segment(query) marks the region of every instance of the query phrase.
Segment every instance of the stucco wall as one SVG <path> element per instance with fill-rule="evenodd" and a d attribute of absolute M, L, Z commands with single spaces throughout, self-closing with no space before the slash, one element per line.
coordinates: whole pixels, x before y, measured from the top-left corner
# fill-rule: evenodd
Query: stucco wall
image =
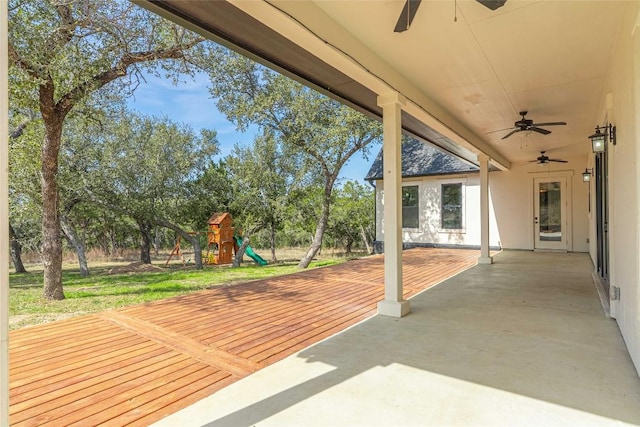
<path fill-rule="evenodd" d="M 620 301 L 611 301 L 611 313 L 616 319 L 635 365 L 640 373 L 640 209 L 639 205 L 640 195 L 639 173 L 640 155 L 640 125 L 638 117 L 640 113 L 640 2 L 628 2 L 625 11 L 625 22 L 619 33 L 615 49 L 612 55 L 609 77 L 603 94 L 601 115 L 593 120 L 600 125 L 605 119 L 617 126 L 617 145 L 609 144 L 609 178 L 610 192 L 609 215 L 611 285 L 620 287 Z"/>
<path fill-rule="evenodd" d="M 506 172 L 498 171 L 490 173 L 490 245 L 511 249 L 534 249 L 533 209 L 533 177 L 566 176 L 570 184 L 569 198 L 571 222 L 569 250 L 580 252 L 588 252 L 589 224 L 588 185 L 582 182 L 582 173 L 586 167 L 587 155 L 583 157 L 570 158 L 566 164 L 552 163 L 541 167 L 534 163 L 514 165 L 512 170 Z M 431 177 L 403 180 L 404 185 L 419 185 L 420 230 L 403 229 L 403 242 L 480 246 L 480 196 L 479 175 Z M 440 183 L 463 182 L 464 194 L 464 232 L 455 233 L 440 231 Z M 382 180 L 376 183 L 376 239 L 383 241 L 383 201 Z M 585 141 L 586 150 L 589 144 Z"/>
<path fill-rule="evenodd" d="M 576 252 L 586 252 L 590 249 L 587 240 L 589 236 L 589 204 L 588 199 L 589 189 L 588 184 L 582 182 L 582 175 L 587 163 L 586 153 L 584 157 L 565 158 L 569 163 L 551 163 L 541 166 L 535 163 L 515 164 L 510 171 L 491 172 L 490 177 L 490 185 L 493 197 L 493 206 L 503 247 L 509 249 L 534 249 L 534 233 L 533 178 L 540 178 L 560 176 L 566 176 L 570 188 L 567 201 L 570 205 L 570 233 L 569 250 Z M 588 150 L 588 141 L 585 140 L 585 150 Z M 531 153 L 534 158 L 536 153 Z"/>
<path fill-rule="evenodd" d="M 459 175 L 405 179 L 402 185 L 417 185 L 419 194 L 419 229 L 414 229 L 403 228 L 403 242 L 449 245 L 480 246 L 480 196 L 479 175 L 474 175 Z M 448 231 L 440 229 L 440 202 L 441 198 L 440 189 L 441 184 L 461 182 L 463 190 L 463 231 Z M 382 188 L 382 181 L 378 181 L 376 185 L 376 240 L 382 241 L 384 237 L 383 232 L 383 202 L 384 196 Z M 490 204 L 490 246 L 500 246 L 500 239 L 492 206 Z"/>

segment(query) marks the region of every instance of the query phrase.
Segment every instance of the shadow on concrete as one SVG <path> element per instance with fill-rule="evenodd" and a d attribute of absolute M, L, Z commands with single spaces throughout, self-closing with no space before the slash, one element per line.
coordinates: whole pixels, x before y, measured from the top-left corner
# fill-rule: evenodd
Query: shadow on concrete
<path fill-rule="evenodd" d="M 312 425 L 316 415 L 335 409 L 337 425 L 347 420 L 338 415 L 340 408 L 351 407 L 362 422 L 386 405 L 386 411 L 407 410 L 444 413 L 462 411 L 451 415 L 465 425 L 474 425 L 484 419 L 481 411 L 505 412 L 508 421 L 509 406 L 523 396 L 554 405 L 629 423 L 640 423 L 640 382 L 615 322 L 604 315 L 591 276 L 592 266 L 587 254 L 546 254 L 507 251 L 498 256 L 494 265 L 474 267 L 413 298 L 411 315 L 401 320 L 377 316 L 312 347 L 257 374 L 264 374 L 257 381 L 274 381 L 271 393 L 246 402 L 245 406 L 211 422 L 206 426 L 251 425 L 307 405 L 314 408 L 307 416 Z M 507 392 L 491 404 L 477 400 L 483 393 L 487 399 L 494 398 L 495 390 Z M 304 369 L 311 371 L 316 364 L 318 372 L 305 378 Z M 465 422 L 465 409 L 475 414 Z M 373 418 L 373 424 L 385 424 L 383 419 Z M 566 422 L 574 426 L 579 421 L 568 418 Z M 434 425 L 428 418 L 423 425 Z M 276 381 L 285 384 L 279 390 Z M 419 403 L 406 406 L 415 399 Z M 520 408 L 519 416 L 527 416 Z"/>

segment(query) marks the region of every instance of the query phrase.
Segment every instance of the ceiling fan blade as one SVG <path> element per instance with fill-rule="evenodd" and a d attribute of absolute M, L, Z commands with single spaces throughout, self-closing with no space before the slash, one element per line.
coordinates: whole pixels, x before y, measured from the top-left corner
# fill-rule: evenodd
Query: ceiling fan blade
<path fill-rule="evenodd" d="M 503 6 L 506 2 L 506 0 L 477 0 L 478 2 L 491 10 L 495 10 Z"/>
<path fill-rule="evenodd" d="M 511 127 L 500 129 L 490 131 L 483 133 L 486 135 L 494 133 L 502 132 L 510 130 L 509 131 L 516 129 L 512 126 Z"/>
<path fill-rule="evenodd" d="M 394 32 L 400 33 L 408 30 L 414 18 L 418 8 L 422 0 L 407 0 L 400 15 L 395 27 Z"/>
<path fill-rule="evenodd" d="M 565 125 L 568 123 L 564 122 L 550 122 L 546 123 L 535 123 L 531 125 L 533 126 L 552 126 Z"/>
<path fill-rule="evenodd" d="M 553 162 L 568 163 L 568 161 L 559 159 L 549 159 L 547 160 Z"/>
<path fill-rule="evenodd" d="M 551 131 L 548 131 L 548 130 L 536 127 L 531 127 L 526 130 L 528 130 L 533 131 L 541 134 L 546 135 L 551 133 Z"/>
<path fill-rule="evenodd" d="M 505 139 L 509 137 L 515 133 L 522 131 L 521 130 L 521 129 L 517 129 L 513 130 L 509 133 L 500 139 Z"/>

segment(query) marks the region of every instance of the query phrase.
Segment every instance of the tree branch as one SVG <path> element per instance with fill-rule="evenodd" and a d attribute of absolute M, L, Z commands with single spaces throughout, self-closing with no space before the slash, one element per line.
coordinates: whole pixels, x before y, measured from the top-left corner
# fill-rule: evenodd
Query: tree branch
<path fill-rule="evenodd" d="M 146 223 L 150 225 L 155 225 L 169 229 L 179 234 L 180 234 L 188 240 L 193 242 L 195 238 L 187 232 L 178 226 L 165 219 L 156 217 L 150 218 L 141 218 L 130 211 L 116 204 L 104 200 L 95 195 L 92 191 L 87 188 L 86 190 L 90 200 L 94 203 L 126 216 L 133 219 L 139 223 Z"/>
<path fill-rule="evenodd" d="M 10 40 L 8 43 L 8 56 L 11 62 L 16 66 L 21 69 L 25 71 L 32 77 L 39 80 L 45 79 L 44 70 L 43 68 L 31 63 L 20 55 L 15 49 Z"/>
<path fill-rule="evenodd" d="M 21 122 L 12 130 L 10 132 L 9 137 L 12 141 L 23 135 L 24 131 L 28 125 L 30 123 L 36 119 L 36 114 L 32 110 L 28 109 L 26 112 L 20 111 L 15 112 L 27 117 Z"/>
<path fill-rule="evenodd" d="M 11 140 L 13 140 L 18 138 L 23 135 L 24 130 L 30 121 L 31 120 L 26 120 L 22 122 L 21 122 L 16 128 L 11 131 L 9 136 Z"/>
<path fill-rule="evenodd" d="M 370 135 L 362 141 L 361 139 L 358 143 L 354 144 L 352 148 L 346 152 L 344 154 L 341 161 L 339 161 L 337 166 L 340 168 L 348 161 L 351 156 L 355 154 L 358 150 L 362 149 L 372 142 L 377 136 Z"/>
<path fill-rule="evenodd" d="M 127 69 L 132 65 L 139 63 L 165 59 L 179 59 L 184 58 L 184 51 L 205 40 L 199 37 L 188 43 L 176 45 L 169 48 L 138 52 L 128 52 L 123 55 L 117 64 L 110 69 L 95 75 L 85 82 L 80 84 L 71 90 L 60 99 L 57 103 L 57 108 L 64 114 L 68 113 L 78 100 L 82 98 L 89 92 L 102 87 L 116 79 L 127 75 Z"/>
<path fill-rule="evenodd" d="M 73 16 L 71 8 L 68 4 L 56 4 L 55 8 L 61 20 L 61 24 L 57 30 L 50 37 L 45 44 L 47 52 L 52 53 L 56 52 L 56 50 L 64 46 L 72 40 L 77 23 Z"/>

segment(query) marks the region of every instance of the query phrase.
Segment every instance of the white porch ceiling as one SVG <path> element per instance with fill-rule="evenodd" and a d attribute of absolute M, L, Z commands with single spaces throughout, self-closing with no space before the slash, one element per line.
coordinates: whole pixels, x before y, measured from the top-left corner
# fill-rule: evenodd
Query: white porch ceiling
<path fill-rule="evenodd" d="M 474 0 L 423 0 L 409 31 L 394 34 L 393 30 L 405 0 L 290 1 L 286 0 L 209 2 L 176 0 L 135 0 L 142 4 L 205 33 L 271 64 L 367 111 L 376 113 L 375 94 L 396 89 L 410 100 L 406 113 L 431 127 L 461 147 L 460 155 L 470 160 L 480 151 L 489 154 L 497 165 L 507 166 L 535 159 L 542 149 L 553 158 L 584 157 L 585 163 L 590 149 L 587 137 L 605 119 L 605 82 L 616 37 L 629 1 L 508 0 L 502 8 L 492 11 Z M 525 109 L 534 122 L 566 121 L 568 126 L 547 127 L 553 132 L 546 136 L 531 132 L 519 132 L 505 140 L 501 139 Z"/>
<path fill-rule="evenodd" d="M 475 1 L 423 1 L 409 30 L 402 33 L 394 33 L 393 29 L 404 4 L 404 0 L 392 1 L 315 1 L 316 5 L 332 19 L 363 43 L 381 59 L 513 163 L 534 159 L 540 150 L 546 150 L 555 157 L 586 156 L 590 149 L 587 138 L 601 118 L 604 100 L 604 83 L 617 32 L 623 16 L 626 2 L 604 1 L 526 1 L 508 0 L 502 8 L 492 11 Z M 505 140 L 500 139 L 509 131 L 498 131 L 512 126 L 524 109 L 529 112 L 527 117 L 537 122 L 567 121 L 568 126 L 548 127 L 553 132 L 546 136 L 531 132 L 518 133 Z"/>

